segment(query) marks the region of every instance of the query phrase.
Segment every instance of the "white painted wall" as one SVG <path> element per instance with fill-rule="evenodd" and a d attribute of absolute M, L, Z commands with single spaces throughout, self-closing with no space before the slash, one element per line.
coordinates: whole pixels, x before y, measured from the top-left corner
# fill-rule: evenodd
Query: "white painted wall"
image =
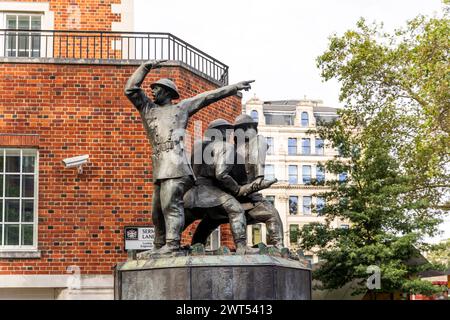
<path fill-rule="evenodd" d="M 4 300 L 19 299 L 48 299 L 71 300 L 112 300 L 114 296 L 113 292 L 114 280 L 112 275 L 79 275 L 75 274 L 41 275 L 0 275 L 0 299 Z"/>

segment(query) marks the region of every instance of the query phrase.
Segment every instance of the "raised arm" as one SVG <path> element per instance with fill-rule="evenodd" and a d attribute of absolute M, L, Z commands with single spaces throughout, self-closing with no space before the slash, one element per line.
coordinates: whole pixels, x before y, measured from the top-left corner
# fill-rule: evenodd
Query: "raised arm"
<path fill-rule="evenodd" d="M 160 68 L 161 66 L 160 64 L 167 60 L 150 60 L 140 65 L 127 81 L 124 91 L 125 94 L 128 98 L 138 110 L 140 110 L 149 103 L 152 103 L 151 99 L 147 96 L 141 86 L 146 76 L 151 69 Z"/>
<path fill-rule="evenodd" d="M 238 91 L 243 90 L 248 90 L 251 88 L 250 83 L 254 82 L 254 80 L 244 81 L 235 84 L 222 87 L 214 90 L 208 91 L 191 98 L 184 100 L 187 105 L 189 116 L 193 115 L 198 111 L 207 106 L 213 103 L 230 96 L 235 95 Z"/>

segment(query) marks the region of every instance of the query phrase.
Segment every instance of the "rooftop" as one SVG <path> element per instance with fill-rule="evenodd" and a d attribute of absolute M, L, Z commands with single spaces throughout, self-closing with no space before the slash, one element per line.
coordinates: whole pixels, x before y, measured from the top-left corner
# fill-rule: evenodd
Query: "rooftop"
<path fill-rule="evenodd" d="M 262 104 L 264 112 L 269 112 L 273 111 L 278 112 L 283 112 L 283 111 L 291 113 L 296 111 L 297 106 L 313 106 L 313 113 L 326 113 L 337 114 L 337 108 L 320 105 L 324 102 L 321 100 L 314 100 L 308 99 L 310 100 L 305 99 L 301 100 L 279 100 L 265 101 L 261 101 L 256 97 L 254 97 L 248 101 L 247 104 Z"/>

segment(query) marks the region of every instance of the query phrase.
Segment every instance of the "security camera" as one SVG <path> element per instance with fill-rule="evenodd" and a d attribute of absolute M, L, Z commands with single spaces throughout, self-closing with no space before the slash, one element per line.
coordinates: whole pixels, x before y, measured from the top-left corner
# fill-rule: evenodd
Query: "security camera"
<path fill-rule="evenodd" d="M 82 166 L 87 163 L 88 163 L 89 155 L 80 155 L 82 156 L 78 156 L 64 159 L 62 161 L 66 168 L 78 167 L 78 173 L 80 173 L 80 175 L 83 171 Z"/>

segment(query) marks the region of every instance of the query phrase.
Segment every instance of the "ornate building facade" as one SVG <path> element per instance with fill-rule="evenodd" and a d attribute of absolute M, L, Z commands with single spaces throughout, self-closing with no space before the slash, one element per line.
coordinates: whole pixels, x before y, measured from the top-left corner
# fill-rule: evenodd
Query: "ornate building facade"
<path fill-rule="evenodd" d="M 339 179 L 325 170 L 323 164 L 337 155 L 337 151 L 327 146 L 325 142 L 315 135 L 309 132 L 315 128 L 319 119 L 327 121 L 337 117 L 337 108 L 323 106 L 321 100 L 296 100 L 262 101 L 255 97 L 246 102 L 242 111 L 252 116 L 254 120 L 258 121 L 258 133 L 265 136 L 269 147 L 266 162 L 265 172 L 266 178 L 276 177 L 279 181 L 270 188 L 262 191 L 265 197 L 274 204 L 280 214 L 283 224 L 285 245 L 296 250 L 298 239 L 298 231 L 303 225 L 313 222 L 323 222 L 325 218 L 320 216 L 320 209 L 324 204 L 324 200 L 317 194 L 326 190 L 324 183 L 327 179 Z M 247 227 L 249 244 L 254 244 L 266 241 L 266 227 L 262 224 Z M 333 221 L 333 227 L 348 227 L 345 223 L 338 221 Z M 317 262 L 317 257 L 309 253 L 304 253 L 313 262 Z M 314 179 L 317 183 L 311 184 Z"/>

